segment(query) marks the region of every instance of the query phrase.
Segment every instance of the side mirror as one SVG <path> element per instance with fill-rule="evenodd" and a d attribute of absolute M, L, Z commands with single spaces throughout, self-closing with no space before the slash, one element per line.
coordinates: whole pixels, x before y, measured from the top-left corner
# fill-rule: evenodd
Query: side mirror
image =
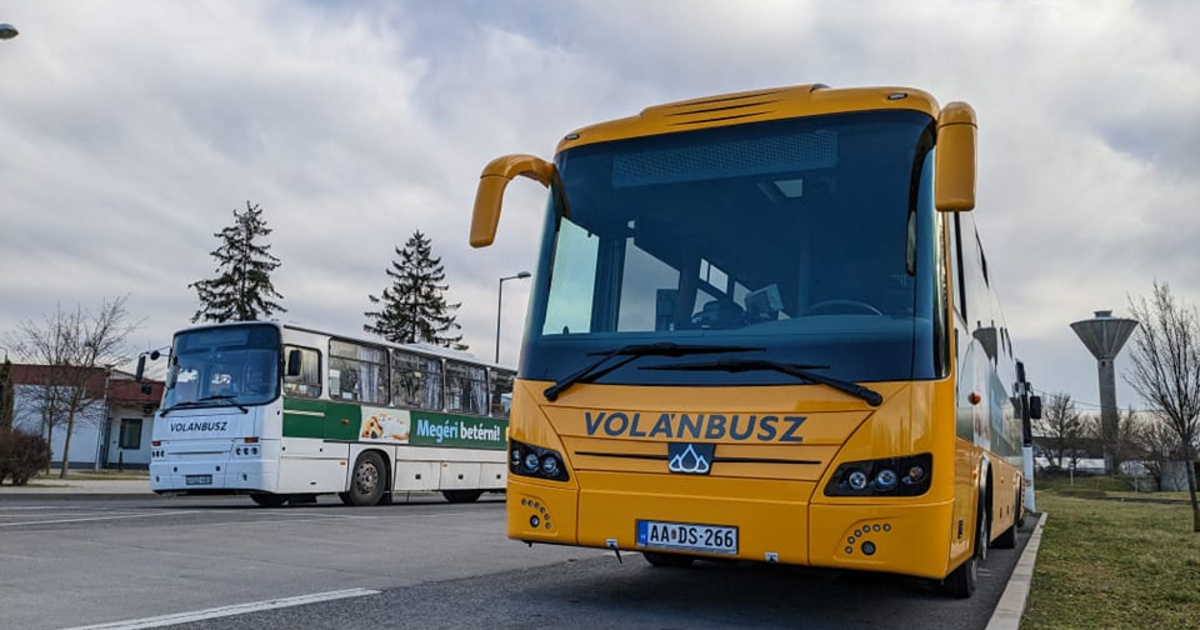
<path fill-rule="evenodd" d="M 300 350 L 296 349 L 292 349 L 288 353 L 285 374 L 289 377 L 295 377 L 301 375 L 302 354 Z"/>
<path fill-rule="evenodd" d="M 139 355 L 138 361 L 135 372 L 135 381 L 140 383 L 143 381 L 146 363 L 146 355 Z"/>
<path fill-rule="evenodd" d="M 518 175 L 530 178 L 548 187 L 554 176 L 555 168 L 553 164 L 531 155 L 517 154 L 504 156 L 491 161 L 484 169 L 477 189 L 470 235 L 470 244 L 477 248 L 489 246 L 493 243 L 498 225 L 504 191 L 508 183 Z"/>
<path fill-rule="evenodd" d="M 1030 418 L 1034 420 L 1038 420 L 1042 419 L 1042 400 L 1040 396 L 1030 396 L 1029 400 L 1030 410 Z"/>
<path fill-rule="evenodd" d="M 975 112 L 970 105 L 960 102 L 951 102 L 942 109 L 937 125 L 937 144 L 935 164 L 935 207 L 940 211 L 970 211 L 976 206 L 976 177 L 977 127 Z"/>

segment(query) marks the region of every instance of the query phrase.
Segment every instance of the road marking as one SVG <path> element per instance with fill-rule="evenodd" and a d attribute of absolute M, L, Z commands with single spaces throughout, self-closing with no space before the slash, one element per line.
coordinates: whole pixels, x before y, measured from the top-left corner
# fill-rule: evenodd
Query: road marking
<path fill-rule="evenodd" d="M 122 519 L 138 518 L 185 514 L 194 514 L 198 512 L 194 510 L 184 510 L 180 511 L 131 514 L 110 516 L 89 517 L 23 522 L 5 523 L 0 523 L 0 527 L 9 527 L 83 522 Z"/>
<path fill-rule="evenodd" d="M 360 588 L 350 589 L 233 605 L 202 610 L 120 622 L 74 627 L 65 630 L 136 630 L 153 628 L 246 614 L 262 611 L 378 594 L 381 591 Z"/>

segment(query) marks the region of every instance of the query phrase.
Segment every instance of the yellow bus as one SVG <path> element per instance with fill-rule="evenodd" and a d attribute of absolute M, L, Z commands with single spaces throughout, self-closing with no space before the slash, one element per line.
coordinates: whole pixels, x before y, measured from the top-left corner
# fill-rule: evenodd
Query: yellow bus
<path fill-rule="evenodd" d="M 1022 420 L 1031 408 L 974 225 L 976 116 L 965 102 L 940 106 L 930 94 L 906 87 L 834 89 L 819 84 L 721 95 L 651 107 L 634 116 L 582 128 L 563 136 L 552 163 L 527 154 L 503 156 L 486 165 L 477 192 L 470 241 L 477 248 L 494 242 L 506 183 L 521 174 L 550 188 L 508 435 L 507 532 L 519 541 L 638 551 L 655 566 L 687 566 L 697 558 L 746 560 L 906 574 L 941 581 L 954 596 L 969 597 L 989 545 L 1013 546 L 1023 513 Z"/>

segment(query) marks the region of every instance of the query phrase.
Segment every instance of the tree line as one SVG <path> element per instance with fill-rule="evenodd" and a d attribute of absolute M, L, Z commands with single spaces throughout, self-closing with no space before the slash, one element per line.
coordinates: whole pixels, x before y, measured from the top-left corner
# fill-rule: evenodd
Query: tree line
<path fill-rule="evenodd" d="M 395 343 L 426 343 L 466 351 L 455 315 L 462 303 L 449 303 L 445 297 L 448 286 L 441 259 L 433 254 L 431 240 L 417 229 L 402 248 L 395 247 L 395 258 L 385 272 L 391 283 L 378 295 L 368 295 L 368 301 L 377 309 L 364 312 L 364 331 Z M 247 201 L 245 211 L 235 210 L 233 224 L 214 234 L 221 244 L 209 254 L 217 261 L 216 276 L 194 282 L 188 286 L 196 290 L 200 305 L 191 322 L 219 322 L 265 319 L 288 310 L 276 302 L 284 297 L 275 290 L 270 274 L 282 265 L 281 261 L 270 253 L 270 245 L 264 241 L 271 233 L 260 207 Z"/>

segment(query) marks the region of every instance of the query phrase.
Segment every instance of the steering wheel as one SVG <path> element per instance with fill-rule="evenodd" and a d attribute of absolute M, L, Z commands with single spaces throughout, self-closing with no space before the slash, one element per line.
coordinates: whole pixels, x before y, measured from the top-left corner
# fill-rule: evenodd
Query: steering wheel
<path fill-rule="evenodd" d="M 804 314 L 809 315 L 834 314 L 842 313 L 851 314 L 860 314 L 883 315 L 883 312 L 871 305 L 863 301 L 848 299 L 830 299 L 820 301 L 810 306 Z"/>

